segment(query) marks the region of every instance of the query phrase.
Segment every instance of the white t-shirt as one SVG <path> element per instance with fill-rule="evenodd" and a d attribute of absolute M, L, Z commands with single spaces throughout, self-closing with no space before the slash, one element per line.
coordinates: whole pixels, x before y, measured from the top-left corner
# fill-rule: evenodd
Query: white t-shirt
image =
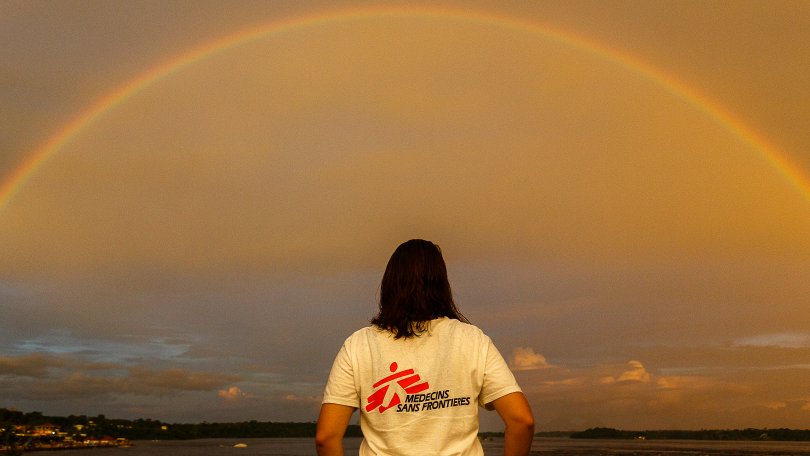
<path fill-rule="evenodd" d="M 478 405 L 483 406 L 507 394 L 521 391 L 504 360 L 489 338 L 479 328 L 454 319 L 440 318 L 430 322 L 429 330 L 417 337 L 395 339 L 391 333 L 372 326 L 358 330 L 345 341 L 334 362 L 324 394 L 323 403 L 333 403 L 358 408 L 361 412 L 360 423 L 364 436 L 359 452 L 360 456 L 381 455 L 484 455 L 478 437 Z"/>

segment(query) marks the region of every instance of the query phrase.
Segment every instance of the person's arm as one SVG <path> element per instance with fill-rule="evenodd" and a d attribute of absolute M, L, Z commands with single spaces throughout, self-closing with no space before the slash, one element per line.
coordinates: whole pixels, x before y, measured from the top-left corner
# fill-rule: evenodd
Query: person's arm
<path fill-rule="evenodd" d="M 343 442 L 343 438 L 352 414 L 356 408 L 338 404 L 326 403 L 322 405 L 316 428 L 316 448 L 318 456 L 344 456 Z"/>
<path fill-rule="evenodd" d="M 504 456 L 525 456 L 529 453 L 533 437 L 534 429 L 534 418 L 530 407 L 523 393 L 519 392 L 514 392 L 501 397 L 493 401 L 488 405 L 495 409 L 505 424 L 504 441 Z"/>

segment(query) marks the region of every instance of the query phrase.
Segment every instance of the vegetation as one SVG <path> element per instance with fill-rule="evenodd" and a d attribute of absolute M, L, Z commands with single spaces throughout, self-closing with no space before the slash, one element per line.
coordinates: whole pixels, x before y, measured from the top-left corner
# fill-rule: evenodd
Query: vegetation
<path fill-rule="evenodd" d="M 150 419 L 127 420 L 123 419 L 109 419 L 102 415 L 92 417 L 71 415 L 66 417 L 52 416 L 45 416 L 40 412 L 23 413 L 19 411 L 0 408 L 0 442 L 17 440 L 20 428 L 30 428 L 46 425 L 52 427 L 60 434 L 72 437 L 112 437 L 130 440 L 158 440 L 216 438 L 312 437 L 315 435 L 315 423 L 300 423 L 288 422 L 284 423 L 251 421 L 234 423 L 211 423 L 205 422 L 196 424 L 168 423 Z M 358 425 L 349 425 L 346 436 L 362 436 Z"/>
<path fill-rule="evenodd" d="M 66 417 L 44 415 L 40 412 L 25 413 L 0 407 L 0 447 L 8 446 L 18 440 L 21 430 L 45 426 L 54 429 L 55 433 L 77 441 L 81 438 L 99 438 L 110 437 L 131 440 L 169 440 L 209 438 L 262 438 L 285 437 L 314 437 L 316 424 L 312 422 L 272 422 L 252 421 L 229 423 L 167 423 L 150 419 L 127 420 L 123 419 L 108 419 L 103 414 L 94 417 L 70 415 Z M 639 439 L 732 440 L 810 441 L 810 429 L 760 429 L 686 430 L 653 430 L 637 431 L 598 427 L 579 432 L 537 432 L 537 437 L 568 437 L 578 439 Z M 350 425 L 345 436 L 354 437 L 363 436 L 358 425 Z M 482 438 L 502 437 L 502 432 L 481 433 Z"/>
<path fill-rule="evenodd" d="M 810 429 L 801 430 L 780 428 L 781 429 L 756 429 L 752 428 L 742 429 L 698 430 L 657 430 L 635 431 L 598 427 L 570 434 L 570 438 L 585 439 L 654 439 L 661 440 L 668 439 L 691 440 L 764 440 L 787 441 L 810 441 Z"/>
<path fill-rule="evenodd" d="M 575 431 L 539 431 L 534 434 L 535 437 L 546 438 L 567 438 L 571 436 Z"/>

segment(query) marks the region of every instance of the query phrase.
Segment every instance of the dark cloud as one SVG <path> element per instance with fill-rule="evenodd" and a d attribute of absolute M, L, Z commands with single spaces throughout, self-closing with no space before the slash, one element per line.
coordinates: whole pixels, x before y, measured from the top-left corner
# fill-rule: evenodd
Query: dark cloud
<path fill-rule="evenodd" d="M 50 356 L 35 353 L 28 355 L 15 357 L 5 356 L 0 357 L 0 375 L 20 377 L 41 377 L 45 376 L 50 368 L 61 368 L 65 365 L 64 361 Z"/>
<path fill-rule="evenodd" d="M 241 380 L 241 375 L 191 371 L 186 369 L 172 368 L 159 370 L 143 366 L 128 366 L 88 362 L 72 357 L 46 356 L 39 354 L 0 358 L 0 382 L 4 383 L 5 400 L 15 399 L 38 400 L 60 400 L 86 397 L 109 396 L 120 394 L 140 396 L 165 396 L 197 391 L 214 391 L 226 385 Z"/>

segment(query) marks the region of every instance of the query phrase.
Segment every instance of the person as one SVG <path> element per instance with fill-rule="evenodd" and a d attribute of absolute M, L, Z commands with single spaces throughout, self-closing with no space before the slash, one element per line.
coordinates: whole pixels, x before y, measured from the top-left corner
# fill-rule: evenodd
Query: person
<path fill-rule="evenodd" d="M 334 361 L 325 389 L 316 429 L 316 449 L 319 456 L 344 455 L 343 438 L 353 412 L 360 409 L 360 426 L 364 437 L 359 450 L 360 456 L 381 455 L 484 455 L 478 436 L 478 406 L 497 411 L 504 423 L 504 456 L 527 456 L 533 438 L 534 420 L 530 406 L 503 358 L 488 337 L 461 314 L 454 303 L 441 250 L 432 242 L 415 239 L 401 244 L 391 256 L 381 281 L 378 313 L 371 321 L 371 325 L 355 332 L 345 341 Z"/>

